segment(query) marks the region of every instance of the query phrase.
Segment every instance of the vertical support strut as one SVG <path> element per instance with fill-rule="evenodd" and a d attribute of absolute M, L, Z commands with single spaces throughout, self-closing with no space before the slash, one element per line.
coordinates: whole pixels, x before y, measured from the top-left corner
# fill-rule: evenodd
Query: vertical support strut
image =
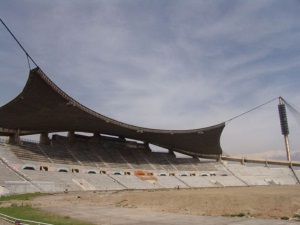
<path fill-rule="evenodd" d="M 288 123 L 286 113 L 285 105 L 283 101 L 282 97 L 279 97 L 279 104 L 278 106 L 280 119 L 281 129 L 282 133 L 284 136 L 285 145 L 286 149 L 287 160 L 290 161 L 291 161 L 290 150 L 289 140 L 288 136 L 289 132 Z"/>

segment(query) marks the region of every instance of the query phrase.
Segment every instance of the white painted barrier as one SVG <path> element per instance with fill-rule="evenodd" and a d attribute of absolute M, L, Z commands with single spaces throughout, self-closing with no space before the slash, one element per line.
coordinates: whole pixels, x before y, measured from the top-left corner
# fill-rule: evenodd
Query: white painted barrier
<path fill-rule="evenodd" d="M 30 224 L 26 224 L 28 223 L 33 224 L 40 225 L 54 225 L 52 224 L 46 223 L 34 221 L 29 220 L 25 220 L 18 218 L 11 217 L 5 214 L 0 213 L 0 218 L 9 222 L 13 223 L 17 220 L 21 221 L 21 225 L 28 225 Z M 26 223 L 23 222 L 28 222 Z"/>

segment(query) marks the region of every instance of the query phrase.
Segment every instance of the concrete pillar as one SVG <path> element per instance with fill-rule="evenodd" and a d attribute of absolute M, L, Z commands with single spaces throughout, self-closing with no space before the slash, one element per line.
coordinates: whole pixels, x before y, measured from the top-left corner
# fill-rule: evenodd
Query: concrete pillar
<path fill-rule="evenodd" d="M 98 143 L 102 142 L 101 141 L 101 137 L 100 133 L 94 133 L 92 139 L 91 137 L 91 142 Z"/>
<path fill-rule="evenodd" d="M 44 132 L 40 134 L 40 139 L 39 143 L 42 144 L 50 144 L 50 140 L 48 136 L 48 133 L 46 132 Z"/>
<path fill-rule="evenodd" d="M 68 141 L 70 142 L 74 142 L 75 140 L 75 132 L 73 131 L 69 131 L 68 134 Z"/>
<path fill-rule="evenodd" d="M 9 142 L 12 143 L 17 144 L 21 144 L 20 135 L 20 129 L 15 130 L 15 133 L 11 134 L 9 137 Z"/>
<path fill-rule="evenodd" d="M 144 142 L 144 145 L 145 149 L 151 152 L 151 149 L 149 145 L 149 142 Z"/>
<path fill-rule="evenodd" d="M 168 150 L 168 154 L 175 156 L 176 156 L 173 150 L 169 149 Z"/>
<path fill-rule="evenodd" d="M 14 134 L 10 134 L 9 137 L 9 143 L 15 143 L 15 134 L 13 133 Z"/>
<path fill-rule="evenodd" d="M 245 165 L 245 163 L 244 156 L 241 160 L 241 165 Z"/>
<path fill-rule="evenodd" d="M 126 141 L 125 137 L 121 136 L 119 136 L 119 139 L 125 141 Z"/>

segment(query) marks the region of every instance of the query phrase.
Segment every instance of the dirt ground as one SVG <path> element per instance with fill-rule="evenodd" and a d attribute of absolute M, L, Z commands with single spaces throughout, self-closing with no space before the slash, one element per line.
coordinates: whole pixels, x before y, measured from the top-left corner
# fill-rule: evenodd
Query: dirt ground
<path fill-rule="evenodd" d="M 221 188 L 199 189 L 162 190 L 106 191 L 70 192 L 66 193 L 50 194 L 46 196 L 37 198 L 29 203 L 36 207 L 42 208 L 54 206 L 66 207 L 71 206 L 89 207 L 94 206 L 110 206 L 125 208 L 136 208 L 148 211 L 157 212 L 168 212 L 172 213 L 196 215 L 217 216 L 237 215 L 242 213 L 249 217 L 264 218 L 270 218 L 293 217 L 295 213 L 300 213 L 300 185 L 294 186 L 278 186 L 256 187 L 243 187 Z"/>

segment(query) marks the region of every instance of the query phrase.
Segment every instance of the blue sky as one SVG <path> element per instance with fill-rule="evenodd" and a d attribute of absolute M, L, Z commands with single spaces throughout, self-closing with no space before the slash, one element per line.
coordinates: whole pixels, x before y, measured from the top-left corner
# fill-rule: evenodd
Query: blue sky
<path fill-rule="evenodd" d="M 123 122 L 145 127 L 167 129 L 186 129 L 204 127 L 220 123 L 279 96 L 283 96 L 290 103 L 300 106 L 300 4 L 299 0 L 276 1 L 258 0 L 244 1 L 156 0 L 150 1 L 136 0 L 108 1 L 24 0 L 2 0 L 0 10 L 1 18 L 13 32 L 31 56 L 47 75 L 60 87 L 79 102 L 100 113 Z M 278 101 L 273 102 L 255 111 L 228 123 L 221 138 L 221 144 L 224 151 L 231 155 L 240 154 L 244 155 L 271 150 L 284 150 L 284 144 L 280 129 L 277 107 Z M 0 105 L 7 103 L 21 91 L 27 79 L 29 71 L 25 55 L 2 25 L 0 31 Z M 295 119 L 288 113 L 292 151 L 300 150 L 300 128 Z"/>

